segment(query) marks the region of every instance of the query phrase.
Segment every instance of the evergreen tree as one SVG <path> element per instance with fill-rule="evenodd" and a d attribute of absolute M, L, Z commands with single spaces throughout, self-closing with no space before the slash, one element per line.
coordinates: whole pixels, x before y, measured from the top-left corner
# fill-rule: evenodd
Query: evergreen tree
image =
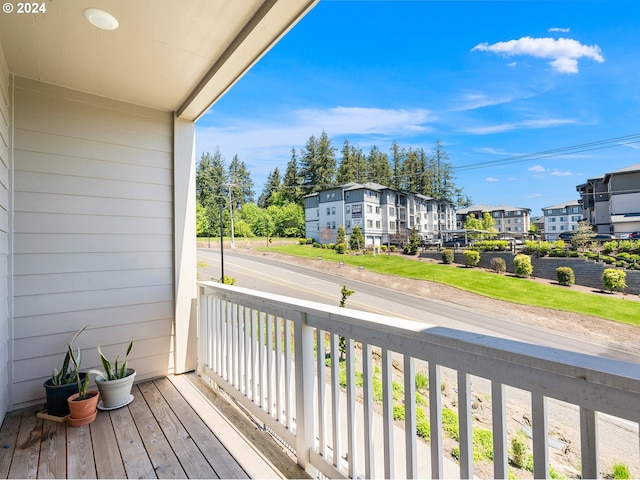
<path fill-rule="evenodd" d="M 364 236 L 359 226 L 357 224 L 353 229 L 349 239 L 349 245 L 350 249 L 354 250 L 358 250 L 364 248 Z"/>
<path fill-rule="evenodd" d="M 205 210 L 200 214 L 208 219 L 207 228 L 207 234 L 216 234 L 219 230 L 219 205 L 225 206 L 227 195 L 226 188 L 227 180 L 224 162 L 218 148 L 212 156 L 209 152 L 203 153 L 196 169 L 196 185 L 197 203 L 201 205 Z"/>
<path fill-rule="evenodd" d="M 334 184 L 335 168 L 336 170 L 335 149 L 331 145 L 331 141 L 324 130 L 318 140 L 312 135 L 307 142 L 301 160 L 301 176 L 303 177 L 305 189 L 307 193 L 313 193 Z"/>
<path fill-rule="evenodd" d="M 351 182 L 364 183 L 366 176 L 366 160 L 360 149 L 350 145 L 348 140 L 345 140 L 341 151 L 342 156 L 336 176 L 336 183 L 339 185 Z"/>
<path fill-rule="evenodd" d="M 423 167 L 420 164 L 420 159 L 416 150 L 409 149 L 405 157 L 405 159 L 401 169 L 401 176 L 402 180 L 401 185 L 401 189 L 417 193 L 423 193 L 423 187 L 421 184 Z"/>
<path fill-rule="evenodd" d="M 408 189 L 407 184 L 407 179 L 405 167 L 406 155 L 404 149 L 402 148 L 394 141 L 391 147 L 391 160 L 393 171 L 393 177 L 391 183 L 386 185 L 392 188 L 401 190 Z"/>
<path fill-rule="evenodd" d="M 346 245 L 346 232 L 344 227 L 342 224 L 338 226 L 338 228 L 336 236 L 336 244 L 345 243 Z"/>
<path fill-rule="evenodd" d="M 243 205 L 247 203 L 252 203 L 254 198 L 253 183 L 250 173 L 244 162 L 240 160 L 237 154 L 235 154 L 229 166 L 228 177 L 229 182 L 228 186 L 232 204 L 232 208 L 236 208 L 237 205 Z"/>
<path fill-rule="evenodd" d="M 385 186 L 391 186 L 393 183 L 393 174 L 389 162 L 388 155 L 380 151 L 377 146 L 373 145 L 367 158 L 367 173 L 368 181 L 376 182 Z"/>
<path fill-rule="evenodd" d="M 428 183 L 425 186 L 425 190 L 424 194 L 442 200 L 449 201 L 458 205 L 458 207 L 467 206 L 471 203 L 471 199 L 463 194 L 461 188 L 456 187 L 454 182 L 453 167 L 450 161 L 449 157 L 440 140 L 436 140 L 431 156 L 428 160 L 426 167 L 434 173 L 427 178 Z"/>
<path fill-rule="evenodd" d="M 282 197 L 284 200 L 302 205 L 303 203 L 303 191 L 300 186 L 302 182 L 302 175 L 298 167 L 298 166 L 295 148 L 291 148 L 291 158 L 287 165 L 282 183 Z"/>
<path fill-rule="evenodd" d="M 258 199 L 258 206 L 262 208 L 267 208 L 271 204 L 270 200 L 275 193 L 280 191 L 282 187 L 282 182 L 279 170 L 277 166 L 268 176 L 262 193 L 261 194 Z"/>

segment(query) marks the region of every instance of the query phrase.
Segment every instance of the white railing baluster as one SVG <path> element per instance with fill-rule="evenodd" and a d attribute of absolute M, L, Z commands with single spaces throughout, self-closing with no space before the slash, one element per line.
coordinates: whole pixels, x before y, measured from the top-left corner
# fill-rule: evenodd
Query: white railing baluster
<path fill-rule="evenodd" d="M 231 351 L 229 357 L 229 367 L 230 371 L 229 376 L 230 381 L 236 388 L 238 385 L 238 356 L 238 345 L 237 341 L 238 337 L 238 331 L 239 305 L 234 303 L 232 307 L 229 332 L 230 330 L 230 339 Z"/>
<path fill-rule="evenodd" d="M 245 307 L 244 310 L 244 325 L 243 329 L 244 335 L 244 364 L 245 380 L 244 395 L 251 399 L 251 387 L 253 363 L 251 361 L 251 327 L 252 309 Z"/>
<path fill-rule="evenodd" d="M 581 456 L 581 470 L 582 478 L 596 479 L 600 477 L 599 466 L 598 429 L 597 412 L 581 406 L 580 411 Z"/>
<path fill-rule="evenodd" d="M 384 478 L 390 479 L 395 477 L 394 439 L 393 434 L 394 423 L 393 418 L 393 407 L 392 382 L 393 378 L 392 353 L 384 347 L 382 350 L 382 369 L 383 417 L 384 457 Z"/>
<path fill-rule="evenodd" d="M 275 374 L 276 402 L 277 402 L 276 417 L 281 423 L 284 423 L 283 418 L 284 411 L 282 374 L 283 361 L 282 338 L 282 319 L 279 317 L 275 318 L 276 324 L 275 341 L 276 339 L 275 348 L 276 370 Z"/>
<path fill-rule="evenodd" d="M 274 368 L 274 356 L 277 354 L 274 351 L 274 346 L 273 329 L 275 318 L 273 315 L 267 315 L 266 324 L 266 343 L 267 365 L 267 403 L 268 407 L 267 410 L 272 417 L 276 418 L 274 407 L 275 396 L 274 393 L 274 377 L 275 373 Z"/>
<path fill-rule="evenodd" d="M 258 331 L 259 315 L 259 311 L 255 310 L 252 310 L 251 317 L 251 359 L 252 381 L 252 387 L 251 398 L 254 403 L 259 405 L 259 378 L 260 374 L 259 365 L 259 336 Z"/>
<path fill-rule="evenodd" d="M 443 478 L 443 457 L 442 434 L 442 409 L 441 386 L 441 377 L 440 366 L 434 361 L 430 361 L 428 365 L 429 375 L 429 397 L 430 419 L 431 467 L 431 471 L 432 478 Z"/>
<path fill-rule="evenodd" d="M 507 438 L 506 409 L 506 398 L 504 385 L 496 380 L 492 380 L 491 384 L 492 394 L 491 400 L 492 404 L 493 447 L 494 451 L 494 478 L 508 479 L 508 461 Z"/>
<path fill-rule="evenodd" d="M 317 383 L 317 402 L 318 406 L 317 411 L 318 432 L 319 452 L 325 459 L 327 455 L 326 424 L 325 418 L 326 404 L 326 359 L 325 336 L 325 332 L 321 330 L 316 330 L 316 353 Z"/>
<path fill-rule="evenodd" d="M 460 475 L 462 479 L 473 479 L 473 453 L 472 442 L 471 383 L 470 376 L 460 369 L 457 373 L 458 403 L 459 426 L 460 464 Z"/>
<path fill-rule="evenodd" d="M 409 355 L 404 355 L 404 381 L 405 417 L 406 473 L 406 478 L 417 478 L 418 474 L 417 469 L 417 452 L 416 429 L 416 400 L 415 377 L 415 360 Z"/>
<path fill-rule="evenodd" d="M 365 467 L 365 478 L 375 478 L 375 466 L 373 425 L 373 387 L 372 382 L 374 373 L 372 367 L 372 346 L 363 342 L 362 347 L 363 390 L 364 428 L 364 445 Z"/>
<path fill-rule="evenodd" d="M 267 375 L 265 357 L 266 348 L 265 343 L 265 320 L 266 314 L 260 311 L 258 319 L 259 351 L 259 405 L 267 412 L 269 412 L 269 408 L 265 408 L 265 396 L 266 392 L 265 383 L 265 379 Z"/>
<path fill-rule="evenodd" d="M 292 399 L 292 356 L 291 351 L 292 347 L 291 336 L 291 321 L 287 320 L 284 320 L 285 350 L 285 391 L 286 427 L 291 429 L 293 424 Z"/>
<path fill-rule="evenodd" d="M 295 343 L 295 373 L 296 395 L 296 447 L 297 463 L 306 470 L 312 471 L 310 461 L 310 453 L 314 446 L 314 428 L 313 401 L 307 401 L 313 398 L 314 382 L 314 372 L 313 365 L 314 359 L 313 328 L 307 325 L 306 314 L 301 313 L 300 318 L 294 327 Z"/>
<path fill-rule="evenodd" d="M 532 393 L 532 418 L 534 469 L 534 478 L 549 478 L 549 460 L 548 437 L 548 430 L 546 397 L 538 393 Z"/>
<path fill-rule="evenodd" d="M 348 445 L 347 449 L 348 467 L 348 474 L 350 478 L 355 478 L 357 470 L 356 428 L 356 421 L 355 404 L 356 400 L 355 383 L 355 352 L 353 339 L 347 337 L 346 342 L 346 366 L 347 388 L 347 431 Z"/>
<path fill-rule="evenodd" d="M 340 413 L 340 394 L 339 351 L 338 345 L 339 341 L 339 336 L 335 334 L 331 334 L 330 339 L 331 373 L 332 419 L 333 441 L 333 465 L 339 469 L 341 468 L 340 461 L 342 453 L 341 448 L 341 425 L 342 423 Z"/>

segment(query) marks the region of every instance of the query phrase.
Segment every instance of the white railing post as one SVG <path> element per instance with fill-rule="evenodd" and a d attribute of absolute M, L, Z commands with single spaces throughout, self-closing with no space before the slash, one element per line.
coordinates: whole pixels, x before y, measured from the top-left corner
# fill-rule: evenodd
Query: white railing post
<path fill-rule="evenodd" d="M 314 375 L 314 352 L 313 337 L 314 329 L 306 324 L 306 313 L 300 313 L 300 320 L 294 327 L 295 356 L 296 408 L 296 449 L 297 463 L 307 471 L 311 471 L 310 452 L 314 446 L 314 424 L 313 407 Z"/>
<path fill-rule="evenodd" d="M 493 379 L 491 386 L 492 392 L 491 402 L 492 401 L 493 442 L 494 456 L 494 478 L 501 479 L 508 479 L 508 460 L 507 437 L 506 403 L 505 388 L 503 384 Z"/>
<path fill-rule="evenodd" d="M 597 413 L 581 406 L 580 413 L 581 454 L 582 478 L 587 478 L 594 479 L 600 477 L 599 470 L 598 428 L 597 419 Z"/>
<path fill-rule="evenodd" d="M 460 477 L 463 479 L 473 479 L 472 425 L 472 419 L 471 386 L 470 375 L 459 369 L 457 386 L 458 390 L 459 439 L 460 449 Z"/>
<path fill-rule="evenodd" d="M 428 365 L 429 375 L 429 404 L 430 416 L 431 468 L 431 474 L 432 478 L 443 478 L 443 457 L 442 434 L 442 408 L 441 385 L 441 376 L 440 367 L 434 361 L 430 361 Z"/>
<path fill-rule="evenodd" d="M 532 395 L 532 419 L 533 441 L 534 471 L 534 478 L 549 478 L 549 463 L 548 440 L 548 429 L 547 414 L 546 397 L 541 394 L 533 392 Z"/>

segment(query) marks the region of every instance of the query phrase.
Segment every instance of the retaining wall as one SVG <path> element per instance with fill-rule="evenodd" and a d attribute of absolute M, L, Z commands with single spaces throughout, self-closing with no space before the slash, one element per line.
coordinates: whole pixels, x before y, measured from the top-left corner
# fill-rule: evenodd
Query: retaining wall
<path fill-rule="evenodd" d="M 561 267 L 569 267 L 573 269 L 575 276 L 575 284 L 590 287 L 598 289 L 603 288 L 601 277 L 604 270 L 612 267 L 602 262 L 597 262 L 583 258 L 535 257 L 531 257 L 533 269 L 533 276 L 557 281 L 556 268 Z M 490 269 L 491 258 L 502 258 L 506 264 L 507 272 L 515 273 L 513 259 L 515 255 L 510 252 L 482 252 L 479 267 Z M 640 294 L 640 270 L 626 270 L 626 279 L 627 287 L 624 292 L 631 294 Z M 440 261 L 442 257 L 441 252 L 433 251 L 420 252 L 420 257 L 434 259 Z M 460 264 L 466 264 L 462 251 L 456 251 L 454 255 L 454 262 Z"/>

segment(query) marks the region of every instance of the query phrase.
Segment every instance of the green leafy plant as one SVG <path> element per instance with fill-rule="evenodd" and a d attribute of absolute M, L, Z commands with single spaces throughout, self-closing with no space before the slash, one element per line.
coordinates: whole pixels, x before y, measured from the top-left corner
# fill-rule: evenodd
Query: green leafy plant
<path fill-rule="evenodd" d="M 631 477 L 630 471 L 628 466 L 621 462 L 614 462 L 612 466 L 612 474 L 614 479 L 630 479 Z"/>
<path fill-rule="evenodd" d="M 100 356 L 104 371 L 96 370 L 90 370 L 89 373 L 93 373 L 108 381 L 123 378 L 127 376 L 127 370 L 128 358 L 134 346 L 134 341 L 132 340 L 128 346 L 125 357 L 121 363 L 119 363 L 119 355 L 112 364 L 103 353 L 99 344 L 97 349 Z"/>
<path fill-rule="evenodd" d="M 222 279 L 220 283 L 228 285 L 235 285 L 236 281 L 236 278 L 225 275 Z"/>
<path fill-rule="evenodd" d="M 623 290 L 626 286 L 626 272 L 622 270 L 613 268 L 603 270 L 602 279 L 605 288 L 611 292 L 619 290 Z"/>
<path fill-rule="evenodd" d="M 80 371 L 82 355 L 80 348 L 77 348 L 77 353 L 74 353 L 72 345 L 79 334 L 87 328 L 85 326 L 73 336 L 72 342 L 67 345 L 67 354 L 73 367 L 73 374 L 77 383 L 79 395 L 77 399 L 82 400 L 88 398 L 87 393 L 90 381 L 89 373 L 83 379 L 80 374 Z"/>
<path fill-rule="evenodd" d="M 453 250 L 449 249 L 446 249 L 442 250 L 442 262 L 445 264 L 449 264 L 453 263 L 454 258 L 454 254 Z"/>
<path fill-rule="evenodd" d="M 529 277 L 533 271 L 533 267 L 531 263 L 531 257 L 523 254 L 519 254 L 514 257 L 515 272 L 516 276 L 523 278 Z"/>
<path fill-rule="evenodd" d="M 477 250 L 468 249 L 463 252 L 464 257 L 466 263 L 468 267 L 473 267 L 477 266 L 480 261 L 480 254 Z"/>
<path fill-rule="evenodd" d="M 575 275 L 572 268 L 568 267 L 558 267 L 556 270 L 557 279 L 559 284 L 565 286 L 572 286 L 575 282 Z"/>
<path fill-rule="evenodd" d="M 74 368 L 71 368 L 71 362 L 72 352 L 70 353 L 70 347 L 72 347 L 77 337 L 87 328 L 86 326 L 76 332 L 68 346 L 63 363 L 62 369 L 58 371 L 54 366 L 52 377 L 52 385 L 57 386 L 74 383 L 72 382 L 76 381 Z"/>
<path fill-rule="evenodd" d="M 518 432 L 511 440 L 511 458 L 513 465 L 523 469 L 527 463 L 528 459 L 528 455 L 527 440 L 526 435 L 522 431 L 518 431 Z"/>

